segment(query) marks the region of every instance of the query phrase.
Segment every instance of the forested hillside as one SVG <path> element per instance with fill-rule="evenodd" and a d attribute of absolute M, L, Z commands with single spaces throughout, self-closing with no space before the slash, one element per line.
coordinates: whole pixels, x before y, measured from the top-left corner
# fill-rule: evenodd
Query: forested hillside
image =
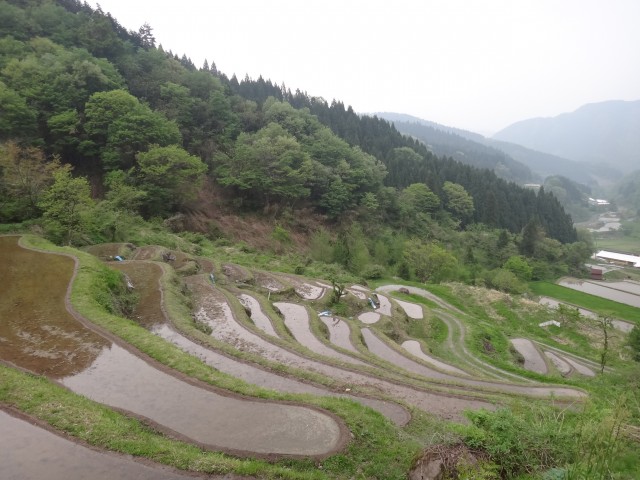
<path fill-rule="evenodd" d="M 428 146 L 429 150 L 440 156 L 445 156 L 466 164 L 481 168 L 492 170 L 498 177 L 521 184 L 532 182 L 537 179 L 528 167 L 514 160 L 500 151 L 477 142 L 463 137 L 452 131 L 444 131 L 438 128 L 417 121 L 409 122 L 389 119 L 400 132 L 417 139 Z"/>
<path fill-rule="evenodd" d="M 359 115 L 339 101 L 331 102 L 263 80 L 229 78 L 217 70 L 213 61 L 197 68 L 186 55 L 179 56 L 156 45 L 151 26 L 145 24 L 136 32 L 126 30 L 111 15 L 75 0 L 0 1 L 0 128 L 2 177 L 1 181 L 0 222 L 38 222 L 54 241 L 77 243 L 126 239 L 138 221 L 167 218 L 179 213 L 209 215 L 209 222 L 198 222 L 201 233 L 221 235 L 214 212 L 270 216 L 285 241 L 295 228 L 309 237 L 319 232 L 301 224 L 312 216 L 329 231 L 333 253 L 323 259 L 359 271 L 370 263 L 393 269 L 407 267 L 410 238 L 421 249 L 445 246 L 452 258 L 489 258 L 492 247 L 467 244 L 461 231 L 486 229 L 495 240 L 501 235 L 502 248 L 534 257 L 541 264 L 550 260 L 566 269 L 580 266 L 568 247 L 578 239 L 571 220 L 554 196 L 542 190 L 538 194 L 497 177 L 493 172 L 434 155 L 423 143 L 403 135 L 384 119 Z M 501 259 L 485 260 L 484 268 L 501 267 Z M 354 258 L 364 244 L 366 259 L 359 263 Z"/>

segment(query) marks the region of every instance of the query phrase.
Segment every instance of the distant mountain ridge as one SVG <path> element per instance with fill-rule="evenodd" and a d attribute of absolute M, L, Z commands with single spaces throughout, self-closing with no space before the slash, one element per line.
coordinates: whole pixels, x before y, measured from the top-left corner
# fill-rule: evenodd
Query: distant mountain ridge
<path fill-rule="evenodd" d="M 532 181 L 537 182 L 548 176 L 561 175 L 583 184 L 590 185 L 594 183 L 594 175 L 578 163 L 567 159 L 530 149 L 514 143 L 505 142 L 487 138 L 480 134 L 457 128 L 446 126 L 410 115 L 390 112 L 377 112 L 376 115 L 393 123 L 400 132 L 414 137 L 426 144 L 437 154 L 451 156 L 455 159 L 472 165 L 491 169 L 504 178 L 521 183 Z M 442 131 L 451 134 L 449 142 L 453 141 L 455 136 L 467 141 L 458 141 L 458 150 L 465 154 L 465 159 L 450 153 L 451 143 L 443 142 Z M 425 127 L 418 136 L 415 123 Z M 471 160 L 480 152 L 483 159 Z M 522 167 L 530 171 L 527 175 Z M 473 150 L 469 155 L 468 149 Z"/>
<path fill-rule="evenodd" d="M 629 101 L 615 100 L 584 105 L 573 112 L 563 114 L 549 118 L 534 118 L 514 123 L 494 135 L 492 139 L 515 143 L 530 148 L 576 161 L 600 166 L 604 165 L 626 172 L 636 169 L 640 166 L 640 101 Z"/>
<path fill-rule="evenodd" d="M 404 114 L 380 113 L 377 116 L 393 122 L 397 130 L 422 142 L 436 155 L 447 157 L 478 168 L 486 168 L 493 171 L 501 178 L 521 184 L 541 180 L 527 166 L 515 160 L 501 151 L 483 144 L 483 136 L 475 133 L 441 125 Z"/>

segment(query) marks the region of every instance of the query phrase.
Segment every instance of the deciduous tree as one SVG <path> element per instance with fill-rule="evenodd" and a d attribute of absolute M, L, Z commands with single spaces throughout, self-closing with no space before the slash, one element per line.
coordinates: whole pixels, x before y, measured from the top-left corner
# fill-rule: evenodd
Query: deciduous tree
<path fill-rule="evenodd" d="M 72 177 L 70 165 L 64 165 L 56 170 L 53 174 L 54 182 L 43 195 L 39 205 L 42 209 L 44 218 L 48 233 L 55 241 L 71 245 L 75 235 L 81 232 L 83 220 L 82 213 L 94 205 L 91 197 L 89 183 L 85 177 Z"/>

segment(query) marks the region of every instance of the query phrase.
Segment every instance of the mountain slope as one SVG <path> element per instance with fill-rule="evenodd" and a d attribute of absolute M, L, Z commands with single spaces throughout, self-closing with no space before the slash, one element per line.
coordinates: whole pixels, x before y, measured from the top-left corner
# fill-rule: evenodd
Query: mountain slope
<path fill-rule="evenodd" d="M 486 168 L 493 171 L 502 178 L 522 184 L 536 180 L 535 176 L 528 167 L 496 149 L 483 144 L 481 135 L 440 125 L 436 123 L 426 121 L 402 114 L 378 113 L 378 116 L 393 122 L 395 127 L 402 133 L 417 139 L 426 145 L 436 155 L 448 157 L 466 164 L 480 168 Z"/>
<path fill-rule="evenodd" d="M 504 178 L 522 182 L 534 180 L 538 181 L 538 177 L 544 178 L 550 176 L 561 175 L 581 184 L 592 185 L 603 179 L 616 180 L 622 175 L 615 169 L 604 170 L 591 165 L 586 166 L 569 159 L 528 148 L 519 144 L 488 138 L 473 132 L 443 125 L 406 114 L 384 112 L 377 115 L 394 123 L 397 129 L 405 134 L 415 136 L 415 126 L 408 126 L 415 123 L 430 128 L 424 132 L 420 139 L 431 147 L 435 153 L 451 156 L 455 159 L 469 164 L 491 169 Z M 472 143 L 467 143 L 476 153 L 480 151 L 485 163 L 476 164 L 472 161 L 482 162 L 480 158 L 472 160 L 472 155 L 464 159 L 454 156 L 439 144 L 442 140 L 442 133 L 448 133 L 453 137 L 460 137 Z M 517 171 L 518 166 L 522 165 L 530 170 L 530 176 L 526 178 L 509 178 L 509 167 L 505 168 L 504 164 L 509 165 Z M 493 165 L 487 163 L 487 158 L 493 158 Z M 465 152 L 462 141 L 458 150 Z"/>
<path fill-rule="evenodd" d="M 627 172 L 637 167 L 640 163 L 640 101 L 609 101 L 599 103 L 587 104 L 573 112 L 562 114 L 552 118 L 536 118 L 522 121 L 511 125 L 494 135 L 494 139 L 515 143 L 551 154 L 586 163 L 611 166 Z"/>

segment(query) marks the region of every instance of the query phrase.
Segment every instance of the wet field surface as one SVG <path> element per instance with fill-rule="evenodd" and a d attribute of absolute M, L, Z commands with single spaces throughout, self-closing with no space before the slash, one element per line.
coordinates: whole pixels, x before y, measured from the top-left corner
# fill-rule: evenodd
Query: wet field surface
<path fill-rule="evenodd" d="M 364 312 L 359 315 L 358 318 L 362 323 L 369 324 L 374 324 L 378 322 L 380 320 L 381 316 L 379 313 L 375 312 Z"/>
<path fill-rule="evenodd" d="M 563 286 L 586 293 L 629 305 L 640 308 L 640 294 L 636 294 L 610 287 L 608 283 L 596 283 L 574 279 L 566 278 L 557 283 L 562 286 Z"/>
<path fill-rule="evenodd" d="M 586 396 L 583 392 L 567 387 L 539 385 L 541 386 L 533 386 L 501 383 L 458 377 L 432 369 L 408 358 L 390 347 L 367 328 L 362 328 L 362 333 L 368 349 L 375 355 L 408 371 L 431 379 L 446 380 L 458 385 L 474 386 L 482 389 L 515 393 L 532 396 L 543 397 L 552 395 L 574 397 L 580 398 Z"/>
<path fill-rule="evenodd" d="M 195 309 L 200 312 L 202 319 L 213 328 L 212 337 L 229 344 L 242 351 L 248 351 L 259 355 L 266 359 L 290 366 L 320 373 L 329 376 L 337 376 L 349 384 L 353 384 L 353 380 L 357 378 L 357 374 L 339 369 L 307 358 L 271 343 L 247 329 L 237 322 L 226 305 L 224 297 L 199 277 L 195 277 L 186 279 L 194 295 Z M 397 424 L 402 425 L 408 422 L 410 417 L 406 409 L 397 404 L 380 400 L 350 395 L 346 397 L 375 409 Z M 276 376 L 275 384 L 270 385 L 264 384 L 265 387 L 277 389 L 282 377 Z M 251 376 L 264 374 L 263 370 L 254 367 L 257 371 L 246 374 Z M 252 369 L 247 363 L 242 366 L 236 366 L 239 370 Z M 296 382 L 296 389 L 301 389 L 300 382 Z M 287 382 L 289 386 L 282 387 L 283 392 L 291 385 Z M 206 355 L 203 351 L 197 355 Z M 257 303 L 256 314 L 260 305 Z M 260 308 L 260 314 L 265 315 Z M 331 396 L 337 392 L 330 392 Z"/>
<path fill-rule="evenodd" d="M 65 307 L 66 290 L 74 269 L 74 260 L 65 256 L 38 252 L 17 246 L 17 237 L 0 237 L 0 249 L 7 273 L 2 284 L 2 341 L 1 358 L 24 368 L 56 378 L 69 389 L 101 403 L 129 411 L 150 420 L 159 430 L 215 449 L 270 454 L 303 455 L 322 455 L 334 450 L 342 441 L 340 426 L 334 418 L 320 411 L 309 408 L 240 398 L 193 385 L 152 366 L 124 348 L 108 341 L 87 328 L 68 313 Z M 139 281 L 137 289 L 141 298 L 149 298 L 153 290 L 160 290 L 156 280 L 144 284 Z M 149 310 L 155 323 L 161 310 L 159 302 L 154 311 Z M 152 324 L 152 320 L 141 318 L 141 324 Z M 137 270 L 144 270 L 137 261 L 133 263 Z"/>
<path fill-rule="evenodd" d="M 348 324 L 339 318 L 327 317 L 320 317 L 321 321 L 326 325 L 329 332 L 330 337 L 329 339 L 331 343 L 344 349 L 351 351 L 355 353 L 359 353 L 357 349 L 352 345 L 350 337 L 350 329 Z"/>
<path fill-rule="evenodd" d="M 62 255 L 49 255 L 22 248 L 18 244 L 19 236 L 0 237 L 0 260 L 3 266 L 3 276 L 0 286 L 0 358 L 33 372 L 57 379 L 78 373 L 88 368 L 111 342 L 82 326 L 67 310 L 65 304 L 65 295 L 74 270 L 74 260 Z"/>
<path fill-rule="evenodd" d="M 269 335 L 276 337 L 278 336 L 269 318 L 263 314 L 258 301 L 252 296 L 245 294 L 241 294 L 237 296 L 244 307 L 249 309 L 251 313 L 250 316 L 251 319 L 257 327 Z"/>
<path fill-rule="evenodd" d="M 511 343 L 524 359 L 524 368 L 537 373 L 546 374 L 548 370 L 545 360 L 535 346 L 530 340 L 521 338 L 515 338 L 510 340 Z"/>
<path fill-rule="evenodd" d="M 300 305 L 283 302 L 278 302 L 273 305 L 280 310 L 284 316 L 284 320 L 285 324 L 296 340 L 302 345 L 316 353 L 324 356 L 337 359 L 346 363 L 357 365 L 365 365 L 365 363 L 349 356 L 333 350 L 317 339 L 310 329 L 308 312 L 304 306 Z"/>
<path fill-rule="evenodd" d="M 70 480 L 81 479 L 102 480 L 125 479 L 148 480 L 180 480 L 193 479 L 194 476 L 184 475 L 169 469 L 145 464 L 135 461 L 132 457 L 97 451 L 71 441 L 0 410 L 0 453 L 0 477 L 4 480 Z M 212 479 L 223 477 L 207 477 Z"/>
<path fill-rule="evenodd" d="M 110 267 L 125 273 L 133 286 L 133 290 L 138 296 L 138 301 L 131 316 L 134 319 L 143 326 L 150 328 L 157 324 L 162 324 L 167 321 L 161 307 L 162 303 L 162 297 L 159 282 L 163 272 L 162 268 L 157 264 L 151 262 L 137 261 L 126 261 L 124 262 L 114 262 L 110 263 Z"/>
<path fill-rule="evenodd" d="M 197 299 L 196 308 L 208 312 L 208 321 L 213 328 L 212 337 L 228 343 L 239 349 L 256 353 L 267 359 L 295 367 L 317 372 L 339 380 L 350 387 L 361 386 L 373 389 L 402 400 L 427 412 L 448 419 L 461 420 L 464 409 L 493 408 L 492 403 L 474 399 L 452 397 L 394 383 L 372 376 L 334 366 L 310 359 L 271 343 L 240 325 L 232 316 L 220 315 L 224 311 L 219 304 L 222 300 L 212 301 L 214 288 L 195 278 L 188 280 Z M 371 406 L 398 423 L 397 418 L 407 418 L 403 408 L 398 412 L 399 405 L 387 404 L 390 408 L 382 409 L 376 406 Z M 354 400 L 364 403 L 358 396 Z"/>
<path fill-rule="evenodd" d="M 417 304 L 412 303 L 396 299 L 395 300 L 397 304 L 402 308 L 408 317 L 415 320 L 419 320 L 424 318 L 424 314 L 421 306 Z"/>
<path fill-rule="evenodd" d="M 117 345 L 112 345 L 89 369 L 77 375 L 63 379 L 62 383 L 74 391 L 97 401 L 142 415 L 167 428 L 205 445 L 222 449 L 262 453 L 316 455 L 327 453 L 337 446 L 340 434 L 339 427 L 332 418 L 321 412 L 298 406 L 240 399 L 234 396 L 223 395 L 189 384 L 152 367 Z"/>
<path fill-rule="evenodd" d="M 572 369 L 571 365 L 567 362 L 561 357 L 552 352 L 546 351 L 544 353 L 546 357 L 550 360 L 558 371 L 564 376 L 565 376 L 571 373 Z"/>
<path fill-rule="evenodd" d="M 451 373 L 467 376 L 469 375 L 460 369 L 442 362 L 439 360 L 424 353 L 419 342 L 415 340 L 408 340 L 402 343 L 402 347 L 410 353 L 415 356 L 441 370 Z"/>
<path fill-rule="evenodd" d="M 612 319 L 612 326 L 616 329 L 625 333 L 629 333 L 634 327 L 633 323 L 615 319 Z M 545 305 L 551 308 L 557 308 L 563 303 L 553 298 L 545 297 L 541 297 L 539 301 L 540 304 Z M 598 314 L 589 310 L 565 304 L 571 308 L 577 308 L 581 315 L 587 318 L 594 319 L 598 319 Z"/>

